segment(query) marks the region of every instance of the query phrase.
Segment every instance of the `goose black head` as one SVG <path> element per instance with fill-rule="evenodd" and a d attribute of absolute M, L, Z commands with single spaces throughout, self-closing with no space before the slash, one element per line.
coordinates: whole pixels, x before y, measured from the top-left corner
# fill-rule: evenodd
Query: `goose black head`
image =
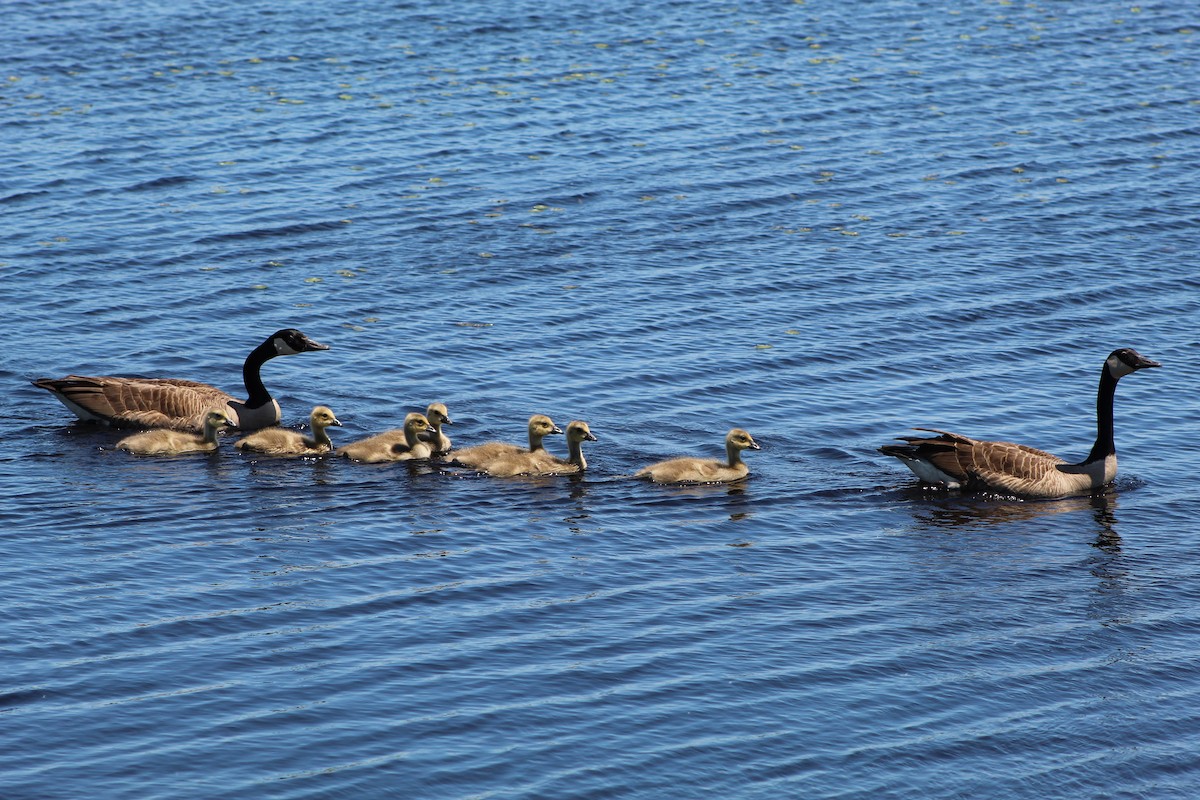
<path fill-rule="evenodd" d="M 297 329 L 290 328 L 278 331 L 270 337 L 277 355 L 290 355 L 304 352 L 330 350 L 329 346 L 316 342 Z"/>
<path fill-rule="evenodd" d="M 1106 360 L 1106 367 L 1114 378 L 1119 378 L 1141 369 L 1157 367 L 1162 367 L 1160 363 L 1142 355 L 1132 348 L 1120 348 L 1112 352 Z"/>

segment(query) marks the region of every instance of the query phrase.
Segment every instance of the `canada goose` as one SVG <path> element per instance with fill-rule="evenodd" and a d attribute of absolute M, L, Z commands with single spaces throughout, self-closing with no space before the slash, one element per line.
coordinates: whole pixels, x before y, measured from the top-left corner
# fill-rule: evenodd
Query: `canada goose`
<path fill-rule="evenodd" d="M 43 378 L 33 381 L 34 385 L 49 391 L 82 420 L 100 422 L 120 427 L 165 428 L 195 431 L 202 430 L 207 411 L 215 407 L 221 409 L 232 426 L 248 430 L 278 424 L 281 418 L 279 405 L 265 388 L 259 370 L 265 362 L 277 356 L 330 349 L 325 345 L 317 343 L 296 329 L 284 329 L 274 333 L 248 355 L 243 366 L 243 378 L 248 398 L 243 402 L 210 385 L 187 380 L 105 376 L 97 377 L 71 375 L 61 379 Z"/>
<path fill-rule="evenodd" d="M 498 442 L 490 442 L 454 452 L 452 463 L 477 469 L 486 469 L 487 464 L 502 458 L 522 453 L 532 453 L 543 449 L 542 439 L 547 435 L 564 433 L 549 417 L 541 414 L 535 414 L 528 420 L 528 451 L 518 445 Z"/>
<path fill-rule="evenodd" d="M 1119 378 L 1141 369 L 1162 366 L 1130 348 L 1122 348 L 1112 352 L 1104 362 L 1097 394 L 1097 437 L 1091 452 L 1081 463 L 1071 464 L 1047 452 L 1008 442 L 981 441 L 932 428 L 915 428 L 939 434 L 935 437 L 898 437 L 907 444 L 882 446 L 880 452 L 900 459 L 922 482 L 950 489 L 984 490 L 1035 498 L 1051 498 L 1087 493 L 1112 481 L 1118 472 L 1113 434 L 1113 405 L 1116 386 Z"/>
<path fill-rule="evenodd" d="M 420 436 L 432 429 L 427 417 L 419 413 L 410 413 L 405 417 L 403 429 L 388 431 L 338 448 L 334 454 L 367 463 L 374 463 L 429 458 L 433 452 L 430 443 L 421 440 Z"/>
<path fill-rule="evenodd" d="M 489 475 L 500 477 L 509 477 L 517 475 L 555 475 L 579 473 L 585 470 L 587 465 L 582 450 L 582 442 L 596 440 L 587 423 L 579 420 L 570 422 L 566 430 L 569 457 L 565 460 L 548 453 L 543 447 L 533 451 L 523 451 L 501 456 L 487 463 L 484 468 Z"/>
<path fill-rule="evenodd" d="M 181 453 L 215 451 L 218 447 L 217 433 L 219 428 L 228 424 L 228 419 L 223 412 L 214 409 L 207 412 L 204 422 L 203 433 L 199 434 L 171 429 L 154 429 L 133 434 L 124 438 L 116 444 L 116 448 L 140 455 L 172 455 Z"/>
<path fill-rule="evenodd" d="M 310 415 L 310 424 L 312 436 L 308 437 L 297 431 L 276 427 L 259 430 L 236 442 L 235 447 L 241 451 L 273 455 L 314 455 L 326 452 L 332 449 L 332 443 L 326 431 L 326 427 L 343 425 L 327 406 L 315 406 Z"/>
<path fill-rule="evenodd" d="M 454 423 L 449 416 L 447 406 L 440 402 L 434 402 L 427 407 L 425 415 L 431 428 L 427 433 L 429 445 L 434 453 L 445 453 L 451 450 L 451 438 L 442 431 L 442 425 L 450 425 Z"/>
<path fill-rule="evenodd" d="M 648 466 L 638 471 L 635 476 L 649 479 L 657 483 L 712 483 L 737 481 L 747 476 L 749 472 L 748 466 L 741 460 L 741 451 L 745 449 L 757 450 L 761 449 L 748 432 L 739 428 L 733 428 L 725 437 L 727 461 L 689 457 L 675 458 Z"/>

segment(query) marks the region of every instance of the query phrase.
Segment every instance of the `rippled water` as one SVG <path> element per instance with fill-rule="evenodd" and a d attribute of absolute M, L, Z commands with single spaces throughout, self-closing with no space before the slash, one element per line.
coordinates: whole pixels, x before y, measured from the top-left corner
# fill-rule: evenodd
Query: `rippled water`
<path fill-rule="evenodd" d="M 1200 263 L 1195 17 L 1183 3 L 609 3 L 242 3 L 226 8 L 168 2 L 11 1 L 0 29 L 0 238 L 8 434 L 1 456 L 0 793 L 4 798 L 316 797 L 1193 798 L 1200 789 L 1200 569 L 1194 540 Z M 422 466 L 210 456 L 142 460 L 111 449 L 120 434 L 81 425 L 29 379 L 73 373 L 185 376 L 236 390 L 244 354 L 272 330 L 294 325 L 333 349 L 270 362 L 263 373 L 294 426 L 319 402 L 338 412 L 340 442 L 383 430 L 436 398 L 450 405 L 456 444 L 519 439 L 531 412 L 588 420 L 597 436 L 585 479 L 494 480 Z M 1122 381 L 1116 404 L 1122 475 L 1099 497 L 1026 503 L 930 494 L 875 448 L 918 424 L 1019 441 L 1080 459 L 1092 444 L 1095 382 L 1105 354 L 1130 345 L 1166 366 Z M 675 454 L 716 454 L 735 423 L 761 441 L 744 486 L 677 489 L 627 480 L 640 465 Z"/>

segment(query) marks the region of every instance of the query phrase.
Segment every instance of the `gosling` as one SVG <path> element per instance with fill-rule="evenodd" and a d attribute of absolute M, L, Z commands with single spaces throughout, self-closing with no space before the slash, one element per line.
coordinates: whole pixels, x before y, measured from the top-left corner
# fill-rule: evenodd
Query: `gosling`
<path fill-rule="evenodd" d="M 576 420 L 568 424 L 566 432 L 569 456 L 565 460 L 557 457 L 542 449 L 526 452 L 519 452 L 496 459 L 487 465 L 485 471 L 490 475 L 498 477 L 509 477 L 519 475 L 545 476 L 583 473 L 587 465 L 582 450 L 583 441 L 596 441 L 597 437 L 592 434 L 586 422 Z"/>
<path fill-rule="evenodd" d="M 676 458 L 650 465 L 638 471 L 634 477 L 646 478 L 656 483 L 724 483 L 742 480 L 749 474 L 749 467 L 741 460 L 741 451 L 746 449 L 755 450 L 761 449 L 748 432 L 739 428 L 733 428 L 725 438 L 727 462 L 717 460 L 688 457 Z"/>
<path fill-rule="evenodd" d="M 326 431 L 326 427 L 343 425 L 327 406 L 315 406 L 310 416 L 311 437 L 305 436 L 297 431 L 276 427 L 260 430 L 236 442 L 235 447 L 243 452 L 282 456 L 295 455 L 319 455 L 332 450 L 332 442 Z"/>
<path fill-rule="evenodd" d="M 340 447 L 335 451 L 335 455 L 366 463 L 377 463 L 430 458 L 433 452 L 431 443 L 422 439 L 432 428 L 429 419 L 420 413 L 410 413 L 405 417 L 403 429 L 392 430 Z"/>
<path fill-rule="evenodd" d="M 429 424 L 430 429 L 426 436 L 433 454 L 443 454 L 451 450 L 452 444 L 450 437 L 442 431 L 442 426 L 453 424 L 448 412 L 446 405 L 440 402 L 434 402 L 427 407 L 425 415 Z"/>
<path fill-rule="evenodd" d="M 204 419 L 203 433 L 199 434 L 171 429 L 157 429 L 138 433 L 125 437 L 116 444 L 116 448 L 140 455 L 172 455 L 193 452 L 211 452 L 218 449 L 217 433 L 221 427 L 231 424 L 229 418 L 222 412 L 214 409 L 207 412 Z"/>
<path fill-rule="evenodd" d="M 536 414 L 530 417 L 528 424 L 528 451 L 518 445 L 498 442 L 490 442 L 454 452 L 452 463 L 484 471 L 488 471 L 488 466 L 503 459 L 544 450 L 543 439 L 546 435 L 563 434 L 562 430 L 546 415 Z"/>

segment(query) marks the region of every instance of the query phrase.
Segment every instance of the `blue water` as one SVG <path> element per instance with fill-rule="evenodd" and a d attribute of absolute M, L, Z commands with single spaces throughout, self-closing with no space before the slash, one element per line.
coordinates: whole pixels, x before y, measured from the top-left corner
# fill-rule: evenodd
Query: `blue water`
<path fill-rule="evenodd" d="M 9 0 L 0 29 L 0 373 L 7 399 L 0 477 L 0 796 L 4 798 L 1193 798 L 1200 794 L 1200 566 L 1195 539 L 1200 307 L 1200 100 L 1195 87 L 1200 25 L 1187 3 L 647 2 L 244 2 L 236 4 Z M 111 449 L 121 434 L 82 425 L 29 379 L 73 373 L 192 377 L 240 393 L 241 359 L 272 330 L 294 325 L 332 350 L 271 361 L 263 374 L 294 427 L 320 402 L 338 413 L 343 443 L 390 427 L 435 399 L 449 404 L 456 445 L 521 438 L 530 413 L 587 420 L 596 436 L 585 478 L 493 480 L 426 466 L 245 457 L 226 445 L 218 455 L 149 460 Z M 876 448 L 918 424 L 1022 442 L 1081 459 L 1094 437 L 1094 391 L 1104 355 L 1130 345 L 1165 366 L 1121 381 L 1116 424 L 1122 472 L 1112 490 L 1095 497 L 1037 503 L 931 494 Z M 730 426 L 745 426 L 763 446 L 743 486 L 677 489 L 628 480 L 637 467 L 673 455 L 716 455 Z"/>

